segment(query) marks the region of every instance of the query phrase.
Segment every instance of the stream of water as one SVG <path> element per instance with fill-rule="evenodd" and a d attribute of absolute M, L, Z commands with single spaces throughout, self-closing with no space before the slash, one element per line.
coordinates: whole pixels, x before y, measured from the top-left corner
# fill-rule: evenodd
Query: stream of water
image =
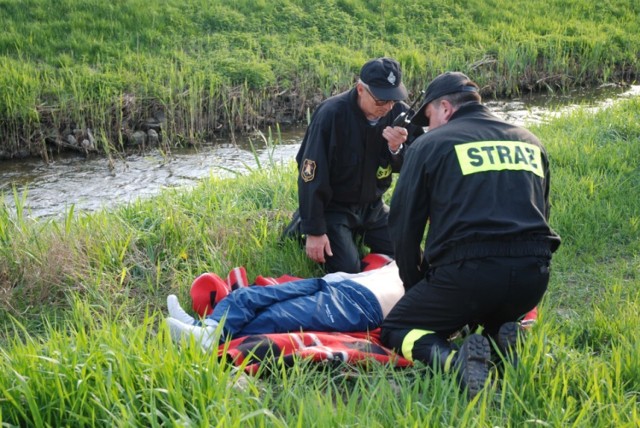
<path fill-rule="evenodd" d="M 255 150 L 250 149 L 249 139 L 232 143 L 228 141 L 204 144 L 198 149 L 173 150 L 168 156 L 156 150 L 144 155 L 127 156 L 111 165 L 106 158 L 85 158 L 74 155 L 59 156 L 48 164 L 40 160 L 0 161 L 0 203 L 4 202 L 11 210 L 15 210 L 16 197 L 21 201 L 26 215 L 37 217 L 61 216 L 73 203 L 75 211 L 93 211 L 157 194 L 165 187 L 189 187 L 211 174 L 224 177 L 274 163 L 293 162 L 305 129 L 294 129 L 283 132 L 281 141 L 276 146 L 266 147 L 261 137 L 251 137 Z M 560 96 L 531 97 L 504 101 L 490 101 L 486 103 L 496 114 L 513 123 L 524 125 L 539 123 L 578 107 L 602 109 L 624 98 L 640 96 L 640 86 L 633 86 L 625 89 L 606 88 Z"/>

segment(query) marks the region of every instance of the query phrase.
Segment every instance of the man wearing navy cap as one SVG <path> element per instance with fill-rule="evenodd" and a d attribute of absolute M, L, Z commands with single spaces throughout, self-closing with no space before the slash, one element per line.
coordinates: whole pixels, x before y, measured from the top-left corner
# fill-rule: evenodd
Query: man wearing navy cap
<path fill-rule="evenodd" d="M 408 106 L 401 101 L 408 98 L 399 64 L 393 59 L 384 57 L 368 61 L 361 69 L 359 78 L 354 88 L 326 100 L 318 106 L 312 117 L 296 158 L 299 170 L 298 183 L 300 230 L 306 237 L 305 249 L 308 257 L 318 263 L 323 263 L 327 272 L 341 271 L 350 273 L 361 272 L 359 247 L 361 242 L 373 252 L 393 256 L 393 251 L 388 231 L 388 207 L 382 200 L 382 196 L 390 186 L 393 172 L 398 172 L 402 164 L 404 146 L 423 131 L 419 126 L 391 127 L 395 118 L 408 111 Z"/>
<path fill-rule="evenodd" d="M 549 161 L 544 147 L 531 132 L 497 118 L 481 102 L 478 85 L 461 72 L 448 72 L 438 76 L 428 85 L 423 103 L 411 121 L 416 125 L 429 127 L 429 131 L 414 141 L 408 151 L 391 202 L 389 225 L 396 260 L 406 293 L 383 322 L 381 336 L 384 344 L 400 351 L 405 358 L 456 370 L 461 384 L 472 398 L 482 389 L 488 376 L 491 347 L 487 337 L 494 338 L 501 353 L 513 352 L 519 331 L 518 320 L 538 304 L 547 288 L 551 255 L 560 245 L 560 238 L 549 226 Z M 473 334 L 467 337 L 458 351 L 451 346 L 448 338 L 466 325 L 484 327 L 483 335 Z M 428 231 L 423 252 L 420 247 L 428 223 Z"/>

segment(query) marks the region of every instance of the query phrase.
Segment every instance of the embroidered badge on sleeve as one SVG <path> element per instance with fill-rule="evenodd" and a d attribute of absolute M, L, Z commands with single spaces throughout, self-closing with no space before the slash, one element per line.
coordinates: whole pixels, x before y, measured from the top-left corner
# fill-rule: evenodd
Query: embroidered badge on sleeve
<path fill-rule="evenodd" d="M 308 182 L 312 181 L 315 177 L 316 165 L 315 161 L 309 159 L 305 159 L 302 166 L 301 171 L 301 178 L 302 178 L 304 182 Z"/>

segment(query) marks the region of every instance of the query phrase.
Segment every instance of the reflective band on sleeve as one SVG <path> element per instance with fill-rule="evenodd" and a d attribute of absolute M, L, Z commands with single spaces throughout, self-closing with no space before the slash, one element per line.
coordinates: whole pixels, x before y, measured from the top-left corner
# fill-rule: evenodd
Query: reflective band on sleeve
<path fill-rule="evenodd" d="M 531 143 L 515 141 L 483 141 L 455 145 L 455 149 L 463 175 L 467 175 L 487 171 L 518 170 L 529 171 L 540 177 L 544 178 L 541 149 L 536 145 Z"/>
<path fill-rule="evenodd" d="M 403 340 L 401 349 L 403 357 L 411 361 L 413 361 L 412 351 L 415 344 L 419 339 L 426 335 L 431 334 L 435 332 L 426 330 L 413 329 L 405 336 Z"/>

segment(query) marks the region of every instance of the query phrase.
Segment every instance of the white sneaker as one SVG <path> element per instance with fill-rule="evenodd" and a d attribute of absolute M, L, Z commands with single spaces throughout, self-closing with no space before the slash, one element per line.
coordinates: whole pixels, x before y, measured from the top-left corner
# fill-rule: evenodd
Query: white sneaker
<path fill-rule="evenodd" d="M 178 320 L 182 322 L 182 323 L 194 325 L 196 324 L 196 319 L 188 314 L 180 305 L 178 299 L 176 295 L 170 294 L 167 298 L 167 304 L 168 310 L 170 317 Z"/>
<path fill-rule="evenodd" d="M 213 344 L 217 341 L 216 332 L 216 327 L 210 326 L 201 327 L 183 323 L 179 320 L 174 318 L 168 317 L 166 320 L 169 327 L 172 340 L 178 343 L 183 340 L 189 340 L 192 336 L 197 344 L 198 343 L 206 350 L 211 350 Z"/>

